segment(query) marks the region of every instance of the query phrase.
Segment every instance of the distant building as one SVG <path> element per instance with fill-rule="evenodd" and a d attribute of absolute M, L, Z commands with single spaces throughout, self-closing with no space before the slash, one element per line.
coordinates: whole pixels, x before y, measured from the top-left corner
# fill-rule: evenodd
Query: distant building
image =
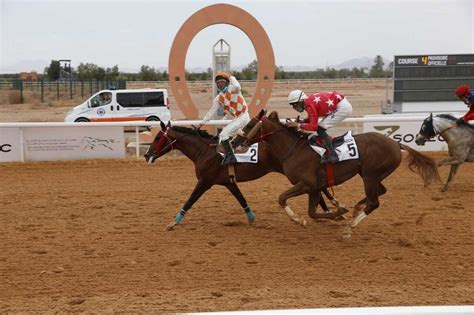
<path fill-rule="evenodd" d="M 32 71 L 30 72 L 22 72 L 19 74 L 20 78 L 20 80 L 24 81 L 33 82 L 37 82 L 38 80 L 38 75 L 36 71 Z"/>

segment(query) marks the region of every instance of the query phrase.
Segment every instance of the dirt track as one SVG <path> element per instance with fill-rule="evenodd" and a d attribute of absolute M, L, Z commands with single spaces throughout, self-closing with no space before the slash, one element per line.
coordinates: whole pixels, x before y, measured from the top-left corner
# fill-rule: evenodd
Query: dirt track
<path fill-rule="evenodd" d="M 473 208 L 473 164 L 463 165 L 449 193 L 439 193 L 440 184 L 424 189 L 421 180 L 403 165 L 385 181 L 388 193 L 381 198 L 381 207 L 360 224 L 350 239 L 341 238 L 344 222 L 310 221 L 306 229 L 290 221 L 276 203 L 277 195 L 289 186 L 286 178 L 278 174 L 270 174 L 258 181 L 240 184 L 241 189 L 257 216 L 254 224 L 249 226 L 239 205 L 225 189 L 215 186 L 190 210 L 182 224 L 170 233 L 162 229 L 172 220 L 191 192 L 196 182 L 192 163 L 184 158 L 158 160 L 157 164 L 149 166 L 142 161 L 119 161 L 105 160 L 66 162 L 8 163 L 0 165 L 1 182 L 0 187 L 0 313 L 13 312 L 91 311 L 100 313 L 113 311 L 168 312 L 214 311 L 328 307 L 473 304 L 474 281 Z M 357 177 L 337 188 L 336 196 L 350 207 L 362 197 L 362 183 Z M 306 214 L 306 197 L 301 197 L 289 202 L 298 213 Z M 432 154 L 438 161 L 447 153 Z M 445 180 L 448 169 L 443 168 L 441 173 Z"/>

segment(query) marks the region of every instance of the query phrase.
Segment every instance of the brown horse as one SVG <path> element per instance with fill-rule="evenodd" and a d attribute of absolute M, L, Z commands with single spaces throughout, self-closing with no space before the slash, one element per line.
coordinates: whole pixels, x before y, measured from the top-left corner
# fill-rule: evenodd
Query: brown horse
<path fill-rule="evenodd" d="M 216 138 L 201 130 L 175 126 L 171 127 L 170 123 L 166 126 L 161 122 L 161 129 L 150 146 L 145 156 L 148 163 L 152 163 L 159 157 L 169 152 L 173 149 L 179 150 L 186 156 L 193 161 L 198 181 L 192 193 L 172 223 L 167 226 L 167 230 L 171 230 L 175 226 L 183 219 L 186 213 L 201 196 L 205 192 L 214 185 L 221 185 L 226 187 L 238 201 L 246 213 L 249 222 L 254 221 L 254 214 L 248 204 L 235 182 L 230 181 L 229 177 L 228 166 L 221 166 L 222 158 L 217 152 L 216 147 L 217 142 Z M 258 151 L 258 163 L 239 163 L 234 166 L 236 182 L 243 182 L 257 179 L 271 172 L 283 173 L 283 168 L 281 164 L 275 156 L 267 143 L 260 143 Z M 309 194 L 309 204 L 313 205 L 316 198 L 325 211 L 329 211 L 327 206 L 321 196 L 313 196 Z M 304 226 L 306 225 L 306 220 L 294 217 L 292 213 L 286 213 L 295 221 Z M 331 201 L 335 205 L 340 209 L 337 201 L 331 196 L 327 190 L 322 190 Z M 310 193 L 309 189 L 305 192 Z M 340 214 L 343 210 L 339 210 Z"/>
<path fill-rule="evenodd" d="M 354 135 L 360 158 L 341 162 L 333 165 L 334 179 L 334 184 L 338 185 L 359 174 L 363 179 L 366 196 L 356 204 L 354 218 L 350 227 L 354 227 L 380 205 L 378 197 L 386 193 L 386 188 L 381 182 L 400 165 L 402 157 L 401 150 L 408 151 L 408 168 L 422 176 L 425 186 L 434 180 L 441 180 L 434 160 L 407 146 L 399 143 L 381 134 L 371 132 Z M 291 182 L 297 182 L 297 184 L 280 195 L 279 202 L 281 207 L 288 208 L 287 199 L 303 194 L 309 188 L 315 192 L 313 202 L 317 204 L 320 190 L 327 188 L 327 176 L 325 167 L 321 167 L 320 158 L 316 158 L 315 153 L 308 144 L 308 140 L 304 138 L 293 128 L 289 128 L 280 123 L 277 112 L 273 112 L 267 117 L 262 109 L 259 115 L 251 120 L 245 130 L 251 127 L 246 135 L 249 139 L 254 137 L 259 130 L 266 135 L 265 142 L 269 143 L 276 156 L 280 159 L 284 172 Z M 308 208 L 310 210 L 309 215 L 313 218 L 318 218 L 315 212 L 310 211 L 316 207 L 310 204 Z M 365 203 L 365 207 L 361 212 L 360 210 Z"/>

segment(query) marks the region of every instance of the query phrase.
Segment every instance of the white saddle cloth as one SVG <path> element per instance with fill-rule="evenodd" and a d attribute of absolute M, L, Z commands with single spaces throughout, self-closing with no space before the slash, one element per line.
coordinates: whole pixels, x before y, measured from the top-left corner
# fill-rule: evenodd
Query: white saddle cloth
<path fill-rule="evenodd" d="M 344 142 L 340 145 L 334 148 L 339 158 L 339 161 L 354 159 L 358 159 L 359 155 L 357 145 L 351 131 L 348 131 L 344 136 Z M 321 156 L 327 151 L 325 148 L 318 146 L 311 146 L 311 148 Z"/>
<path fill-rule="evenodd" d="M 237 163 L 258 163 L 258 143 L 253 143 L 250 147 L 246 152 L 242 153 L 237 153 L 233 152 L 237 160 Z M 221 156 L 224 156 L 224 154 L 220 152 Z"/>

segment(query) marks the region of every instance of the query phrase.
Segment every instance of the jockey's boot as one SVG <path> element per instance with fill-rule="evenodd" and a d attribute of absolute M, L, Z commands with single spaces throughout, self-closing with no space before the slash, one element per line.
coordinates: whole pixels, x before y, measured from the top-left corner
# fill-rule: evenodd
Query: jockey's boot
<path fill-rule="evenodd" d="M 225 154 L 222 163 L 222 165 L 228 165 L 237 163 L 237 160 L 232 149 L 229 138 L 226 140 L 222 141 L 221 143 L 225 150 Z"/>
<path fill-rule="evenodd" d="M 339 159 L 330 139 L 325 129 L 320 127 L 319 127 L 317 131 L 324 145 L 328 151 L 322 156 L 321 161 L 322 164 L 332 163 L 336 163 L 340 160 Z"/>

